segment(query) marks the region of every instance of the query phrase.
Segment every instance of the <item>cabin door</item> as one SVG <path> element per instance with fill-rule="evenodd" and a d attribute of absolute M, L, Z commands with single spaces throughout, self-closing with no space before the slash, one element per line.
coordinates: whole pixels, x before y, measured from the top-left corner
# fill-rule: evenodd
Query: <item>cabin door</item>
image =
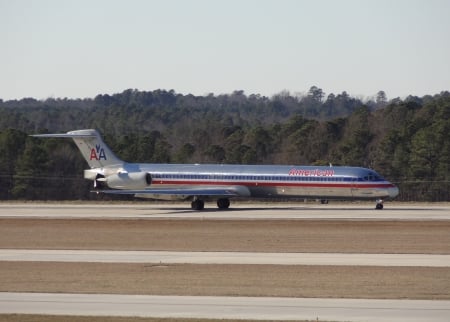
<path fill-rule="evenodd" d="M 357 178 L 352 178 L 351 186 L 350 190 L 351 188 L 351 197 L 353 197 L 354 198 L 358 196 L 359 189 L 357 185 Z"/>

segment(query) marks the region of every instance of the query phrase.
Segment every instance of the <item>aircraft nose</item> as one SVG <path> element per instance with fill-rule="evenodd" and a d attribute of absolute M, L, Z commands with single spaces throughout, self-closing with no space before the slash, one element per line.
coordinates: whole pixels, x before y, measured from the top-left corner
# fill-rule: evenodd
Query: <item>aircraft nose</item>
<path fill-rule="evenodd" d="M 388 192 L 389 198 L 394 198 L 399 194 L 399 190 L 398 187 L 393 185 L 392 187 L 388 188 Z"/>

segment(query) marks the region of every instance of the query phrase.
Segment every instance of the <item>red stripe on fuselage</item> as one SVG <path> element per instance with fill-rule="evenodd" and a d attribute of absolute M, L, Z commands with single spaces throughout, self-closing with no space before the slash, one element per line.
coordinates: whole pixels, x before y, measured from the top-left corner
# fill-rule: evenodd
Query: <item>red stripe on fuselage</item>
<path fill-rule="evenodd" d="M 312 182 L 303 182 L 299 183 L 287 182 L 276 182 L 254 181 L 249 182 L 235 181 L 202 181 L 180 180 L 159 180 L 155 179 L 154 184 L 171 185 L 190 185 L 194 186 L 199 185 L 206 186 L 204 185 L 227 186 L 244 186 L 253 187 L 257 186 L 270 187 L 312 187 L 316 188 L 318 187 L 329 188 L 391 188 L 396 186 L 390 183 L 352 183 Z"/>

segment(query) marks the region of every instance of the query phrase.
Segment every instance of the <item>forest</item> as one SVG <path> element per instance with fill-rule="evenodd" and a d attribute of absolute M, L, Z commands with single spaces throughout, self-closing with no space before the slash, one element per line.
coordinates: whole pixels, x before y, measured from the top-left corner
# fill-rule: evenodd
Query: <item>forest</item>
<path fill-rule="evenodd" d="M 294 95 L 286 91 L 269 97 L 237 91 L 229 94 L 199 96 L 178 94 L 173 90 L 140 91 L 131 89 L 113 95 L 99 94 L 95 98 L 38 100 L 31 98 L 4 101 L 0 99 L 0 200 L 78 200 L 106 198 L 90 192 L 92 183 L 83 179 L 83 169 L 88 167 L 73 143 L 69 140 L 32 138 L 28 134 L 65 132 L 78 129 L 95 128 L 101 132 L 105 141 L 119 157 L 129 162 L 208 163 L 256 164 L 335 165 L 361 166 L 371 168 L 399 186 L 400 194 L 396 200 L 411 201 L 450 201 L 450 95 L 448 91 L 422 97 L 412 96 L 387 100 L 384 91 L 379 91 L 374 99 L 364 100 L 349 96 L 346 92 L 326 95 L 321 88 L 314 86 L 303 95 Z"/>

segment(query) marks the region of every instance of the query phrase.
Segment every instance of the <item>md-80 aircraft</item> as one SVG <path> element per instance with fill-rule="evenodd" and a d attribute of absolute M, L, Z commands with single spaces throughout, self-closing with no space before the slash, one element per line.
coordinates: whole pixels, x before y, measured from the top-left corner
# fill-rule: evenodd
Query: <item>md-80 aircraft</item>
<path fill-rule="evenodd" d="M 217 207 L 224 209 L 230 207 L 230 198 L 238 197 L 255 198 L 308 198 L 325 200 L 332 199 L 354 199 L 377 200 L 376 209 L 383 209 L 383 198 L 393 198 L 398 195 L 399 189 L 372 170 L 360 167 L 330 166 L 247 165 L 205 164 L 162 164 L 130 163 L 120 160 L 103 141 L 99 133 L 92 129 L 71 131 L 61 134 L 38 134 L 33 137 L 58 138 L 72 138 L 91 168 L 84 171 L 84 178 L 93 181 L 96 189 L 107 187 L 111 189 L 98 191 L 111 194 L 131 194 L 139 198 L 148 198 L 164 200 L 190 200 L 192 209 L 203 210 L 205 200 L 217 200 Z"/>

